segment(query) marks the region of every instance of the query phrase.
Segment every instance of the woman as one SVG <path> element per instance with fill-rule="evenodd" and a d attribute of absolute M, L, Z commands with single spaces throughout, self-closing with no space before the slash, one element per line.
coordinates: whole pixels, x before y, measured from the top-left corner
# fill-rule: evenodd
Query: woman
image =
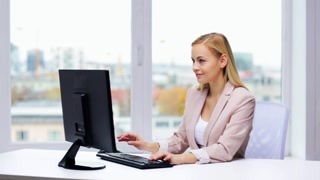
<path fill-rule="evenodd" d="M 149 151 L 154 153 L 148 158 L 152 160 L 160 160 L 168 161 L 173 164 L 203 163 L 222 162 L 230 161 L 235 158 L 239 158 L 244 157 L 246 147 L 249 139 L 249 135 L 251 131 L 255 105 L 255 100 L 253 96 L 241 81 L 237 71 L 233 54 L 227 38 L 223 34 L 217 33 L 211 33 L 200 36 L 192 44 L 192 54 L 193 70 L 199 83 L 199 87 L 192 87 L 188 90 L 183 118 L 181 124 L 178 129 L 168 141 L 160 143 L 156 142 L 147 142 L 138 135 L 134 133 L 124 133 L 118 136 L 118 141 L 125 141 L 130 145 L 132 145 L 141 150 Z M 191 149 L 186 151 L 189 147 Z"/>

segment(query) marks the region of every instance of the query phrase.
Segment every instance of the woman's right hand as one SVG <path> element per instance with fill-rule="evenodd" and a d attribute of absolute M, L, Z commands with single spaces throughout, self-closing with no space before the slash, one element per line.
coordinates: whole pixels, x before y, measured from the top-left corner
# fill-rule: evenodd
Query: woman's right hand
<path fill-rule="evenodd" d="M 118 136 L 117 137 L 117 138 L 119 142 L 127 142 L 128 144 L 133 146 L 140 150 L 144 150 L 152 152 L 157 152 L 159 148 L 159 144 L 154 142 L 147 142 L 137 134 L 133 133 L 123 133 Z"/>

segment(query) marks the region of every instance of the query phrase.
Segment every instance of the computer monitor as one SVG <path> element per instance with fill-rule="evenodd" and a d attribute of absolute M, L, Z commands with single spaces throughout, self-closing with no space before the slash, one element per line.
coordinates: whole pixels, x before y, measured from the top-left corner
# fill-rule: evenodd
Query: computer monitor
<path fill-rule="evenodd" d="M 106 166 L 103 164 L 93 165 L 90 163 L 91 166 L 87 165 L 82 165 L 76 164 L 75 157 L 80 147 L 80 146 L 97 149 L 108 152 L 117 152 L 116 148 L 115 139 L 113 117 L 111 93 L 109 70 L 97 70 L 59 69 L 59 75 L 63 120 L 65 136 L 65 140 L 73 143 L 63 158 L 58 165 L 61 167 L 69 169 L 84 169 L 88 170 L 92 169 L 101 169 Z"/>

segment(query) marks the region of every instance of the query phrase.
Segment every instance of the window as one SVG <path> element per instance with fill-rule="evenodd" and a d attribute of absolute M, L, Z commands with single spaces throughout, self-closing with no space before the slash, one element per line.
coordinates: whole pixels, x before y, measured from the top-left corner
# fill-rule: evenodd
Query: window
<path fill-rule="evenodd" d="M 280 31 L 281 19 L 281 2 L 275 1 L 256 2 L 252 0 L 234 1 L 187 1 L 182 7 L 179 1 L 153 1 L 152 7 L 150 2 L 134 2 L 136 3 L 98 0 L 89 1 L 61 0 L 50 1 L 32 0 L 7 0 L 2 2 L 1 7 L 9 7 L 10 1 L 10 17 L 5 10 L 1 19 L 4 27 L 1 34 L 10 35 L 10 64 L 12 104 L 12 118 L 11 131 L 17 123 L 16 118 L 20 116 L 27 116 L 31 114 L 40 118 L 41 112 L 49 112 L 57 119 L 43 120 L 60 129 L 63 121 L 57 117 L 61 116 L 59 109 L 59 96 L 57 68 L 106 68 L 112 71 L 112 80 L 114 104 L 114 114 L 117 127 L 119 133 L 130 130 L 136 130 L 148 138 L 150 127 L 154 127 L 150 120 L 154 121 L 164 116 L 170 121 L 169 125 L 172 129 L 162 132 L 154 128 L 152 137 L 156 139 L 169 136 L 180 121 L 183 108 L 184 94 L 189 86 L 196 83 L 191 70 L 190 53 L 190 43 L 201 34 L 213 31 L 222 32 L 227 35 L 240 63 L 238 67 L 245 71 L 254 70 L 249 77 L 247 72 L 241 72 L 247 83 L 258 98 L 279 101 L 281 97 L 279 81 L 269 81 L 265 86 L 261 83 L 265 77 L 271 77 L 277 80 L 282 79 L 279 75 L 281 60 L 281 35 Z M 220 12 L 216 6 L 227 7 L 230 13 Z M 177 96 L 168 102 L 170 92 Z M 175 109 L 170 109 L 162 104 L 174 105 Z M 150 114 L 148 109 L 151 104 L 153 110 Z M 10 23 L 6 24 L 6 18 L 10 18 Z M 201 13 L 196 13 L 197 9 L 202 9 Z M 5 35 L 0 42 L 7 40 Z M 24 110 L 18 113 L 19 108 Z M 6 46 L 1 46 L 3 51 Z M 179 9 L 178 15 L 175 9 Z M 257 45 L 266 45 L 262 47 Z M 6 74 L 5 70 L 1 72 Z"/>
<path fill-rule="evenodd" d="M 180 120 L 183 113 L 186 92 L 189 87 L 198 84 L 192 70 L 191 51 L 191 44 L 194 39 L 203 34 L 213 32 L 220 32 L 226 35 L 231 45 L 233 51 L 240 76 L 246 85 L 253 93 L 257 100 L 263 100 L 281 102 L 281 40 L 281 35 L 282 31 L 281 22 L 281 1 L 275 0 L 267 1 L 244 0 L 238 1 L 198 0 L 184 1 L 182 6 L 180 1 L 164 0 L 159 1 L 153 1 L 152 8 L 152 53 L 153 51 L 152 61 L 153 113 L 153 122 L 161 117 L 165 117 L 176 124 Z M 168 137 L 173 133 L 170 131 L 160 131 L 153 127 L 153 137 Z"/>
<path fill-rule="evenodd" d="M 15 140 L 16 138 L 16 141 L 20 142 L 24 142 L 28 141 L 28 132 L 26 131 L 21 130 L 19 131 L 18 131 Z"/>
<path fill-rule="evenodd" d="M 179 124 L 180 126 L 181 121 L 174 121 L 173 126 L 176 128 L 178 128 Z"/>
<path fill-rule="evenodd" d="M 21 131 L 21 127 L 28 126 L 30 133 L 34 138 L 24 138 L 23 141 L 36 142 L 64 141 L 58 72 L 59 69 L 110 69 L 114 118 L 116 122 L 125 122 L 130 126 L 130 118 L 131 58 L 131 31 L 130 24 L 131 9 L 130 1 L 123 2 L 98 0 L 86 0 L 82 1 L 72 0 L 51 0 L 47 1 L 37 0 L 10 0 L 10 46 L 11 100 L 11 112 L 12 118 L 11 131 Z M 121 132 L 131 128 L 116 127 Z M 12 143 L 22 139 L 11 138 Z"/>
<path fill-rule="evenodd" d="M 62 139 L 62 135 L 61 131 L 52 130 L 48 132 L 48 140 L 51 141 L 61 141 Z"/>
<path fill-rule="evenodd" d="M 156 129 L 153 125 L 157 118 L 167 118 L 176 125 L 180 123 L 181 117 L 180 107 L 169 113 L 167 109 L 160 109 L 161 105 L 167 101 L 166 91 L 181 92 L 194 83 L 191 70 L 190 59 L 190 44 L 192 40 L 201 34 L 213 31 L 222 32 L 227 35 L 235 53 L 239 53 L 238 60 L 243 62 L 237 65 L 245 70 L 251 67 L 256 71 L 254 78 L 245 82 L 254 93 L 258 99 L 277 101 L 282 100 L 292 108 L 293 131 L 289 134 L 296 143 L 289 146 L 296 150 L 295 154 L 303 154 L 305 141 L 305 128 L 293 128 L 305 126 L 299 124 L 314 118 L 307 118 L 301 109 L 302 105 L 294 102 L 306 102 L 308 110 L 315 114 L 314 103 L 300 96 L 304 89 L 315 90 L 316 85 L 312 82 L 305 87 L 305 72 L 295 73 L 290 72 L 296 69 L 300 72 L 305 56 L 300 51 L 306 50 L 305 39 L 305 29 L 307 29 L 309 50 L 313 50 L 316 43 L 309 41 L 315 38 L 317 30 L 314 26 L 316 21 L 306 23 L 306 19 L 315 20 L 318 5 L 315 0 L 305 2 L 285 0 L 259 1 L 250 0 L 206 1 L 202 0 L 181 2 L 177 1 L 139 1 L 127 1 L 123 2 L 99 0 L 81 1 L 70 0 L 66 1 L 58 0 L 54 1 L 28 0 L 1 0 L 0 5 L 0 50 L 0 100 L 6 103 L 0 103 L 1 126 L 0 137 L 1 144 L 0 151 L 20 148 L 28 143 L 11 144 L 11 139 L 18 134 L 14 127 L 20 115 L 26 116 L 31 112 L 39 118 L 41 104 L 32 111 L 17 112 L 17 108 L 10 107 L 9 102 L 25 98 L 24 93 L 30 93 L 28 77 L 32 76 L 31 72 L 44 73 L 45 68 L 53 69 L 54 65 L 64 62 L 64 68 L 73 65 L 79 67 L 82 62 L 86 62 L 85 68 L 97 68 L 96 64 L 89 61 L 80 61 L 81 57 L 87 57 L 87 52 L 83 54 L 80 44 L 86 44 L 93 59 L 102 54 L 107 57 L 103 61 L 118 64 L 116 59 L 121 59 L 122 63 L 130 64 L 129 73 L 130 89 L 122 88 L 121 91 L 132 92 L 125 95 L 131 99 L 122 103 L 134 105 L 129 108 L 130 116 L 116 116 L 119 132 L 133 130 L 148 138 L 160 139 L 168 137 L 172 133 L 171 129 L 165 132 Z M 40 78 L 32 78 L 34 82 L 33 88 L 44 89 L 49 87 L 47 97 L 57 98 L 56 85 L 51 84 L 56 75 L 47 75 Z M 56 30 L 45 36 L 52 37 L 50 43 L 44 43 L 42 38 L 45 34 L 42 30 L 52 28 Z M 55 48 L 41 52 L 37 48 L 54 44 Z M 31 94 L 34 99 L 43 98 L 43 93 L 37 91 Z M 170 103 L 184 104 L 180 95 Z M 284 67 L 287 71 L 280 72 L 281 56 L 284 57 Z M 57 60 L 49 66 L 46 62 L 49 53 L 51 58 Z M 284 24 L 282 38 L 280 32 L 281 18 L 286 20 Z M 25 74 L 25 80 L 17 78 L 22 69 Z M 127 58 L 118 58 L 119 52 L 125 52 Z M 47 121 L 61 127 L 61 118 L 59 122 Z M 104 48 L 116 53 L 101 53 Z M 31 143 L 30 147 L 48 147 Z M 116 37 L 116 41 L 110 42 L 108 37 Z M 100 45 L 103 49 L 91 48 L 96 45 Z M 42 17 L 50 20 L 41 22 Z M 57 42 L 64 46 L 57 48 Z M 288 53 L 281 55 L 281 49 Z M 21 21 L 22 16 L 26 17 L 26 21 Z M 28 53 L 27 46 L 33 47 Z M 106 32 L 100 37 L 96 37 L 102 32 Z M 244 78 L 249 74 L 241 73 Z M 308 11 L 308 18 L 303 18 Z M 20 87 L 13 82 L 20 82 Z M 221 8 L 228 11 L 219 12 Z M 118 108 L 116 115 L 121 114 Z M 112 15 L 104 15 L 114 11 Z M 57 11 L 57 5 L 62 4 Z M 28 43 L 22 43 L 24 38 Z M 121 113 L 128 114 L 123 109 Z M 51 7 L 47 11 L 44 7 Z M 197 13 L 198 8 L 203 11 Z M 281 10 L 285 10 L 282 17 Z M 69 16 L 62 16 L 65 12 Z M 67 39 L 62 35 L 69 35 Z M 62 112 L 53 112 L 57 115 Z M 31 12 L 32 8 L 38 8 Z M 93 9 L 93 13 L 87 13 Z M 94 33 L 88 32 L 94 29 Z M 72 59 L 78 59 L 73 63 Z M 284 84 L 280 86 L 282 79 Z M 123 29 L 118 27 L 124 25 Z M 170 83 L 170 87 L 165 86 Z"/>
<path fill-rule="evenodd" d="M 156 128 L 165 128 L 169 127 L 169 122 L 163 122 L 159 121 L 161 122 L 156 122 Z"/>

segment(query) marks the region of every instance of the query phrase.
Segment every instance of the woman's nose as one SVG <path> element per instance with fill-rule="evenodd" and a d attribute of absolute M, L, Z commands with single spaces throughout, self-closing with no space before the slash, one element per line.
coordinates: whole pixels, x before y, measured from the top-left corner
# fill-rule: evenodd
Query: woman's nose
<path fill-rule="evenodd" d="M 194 62 L 193 67 L 193 71 L 195 72 L 199 70 L 199 68 L 196 62 L 195 64 Z"/>

